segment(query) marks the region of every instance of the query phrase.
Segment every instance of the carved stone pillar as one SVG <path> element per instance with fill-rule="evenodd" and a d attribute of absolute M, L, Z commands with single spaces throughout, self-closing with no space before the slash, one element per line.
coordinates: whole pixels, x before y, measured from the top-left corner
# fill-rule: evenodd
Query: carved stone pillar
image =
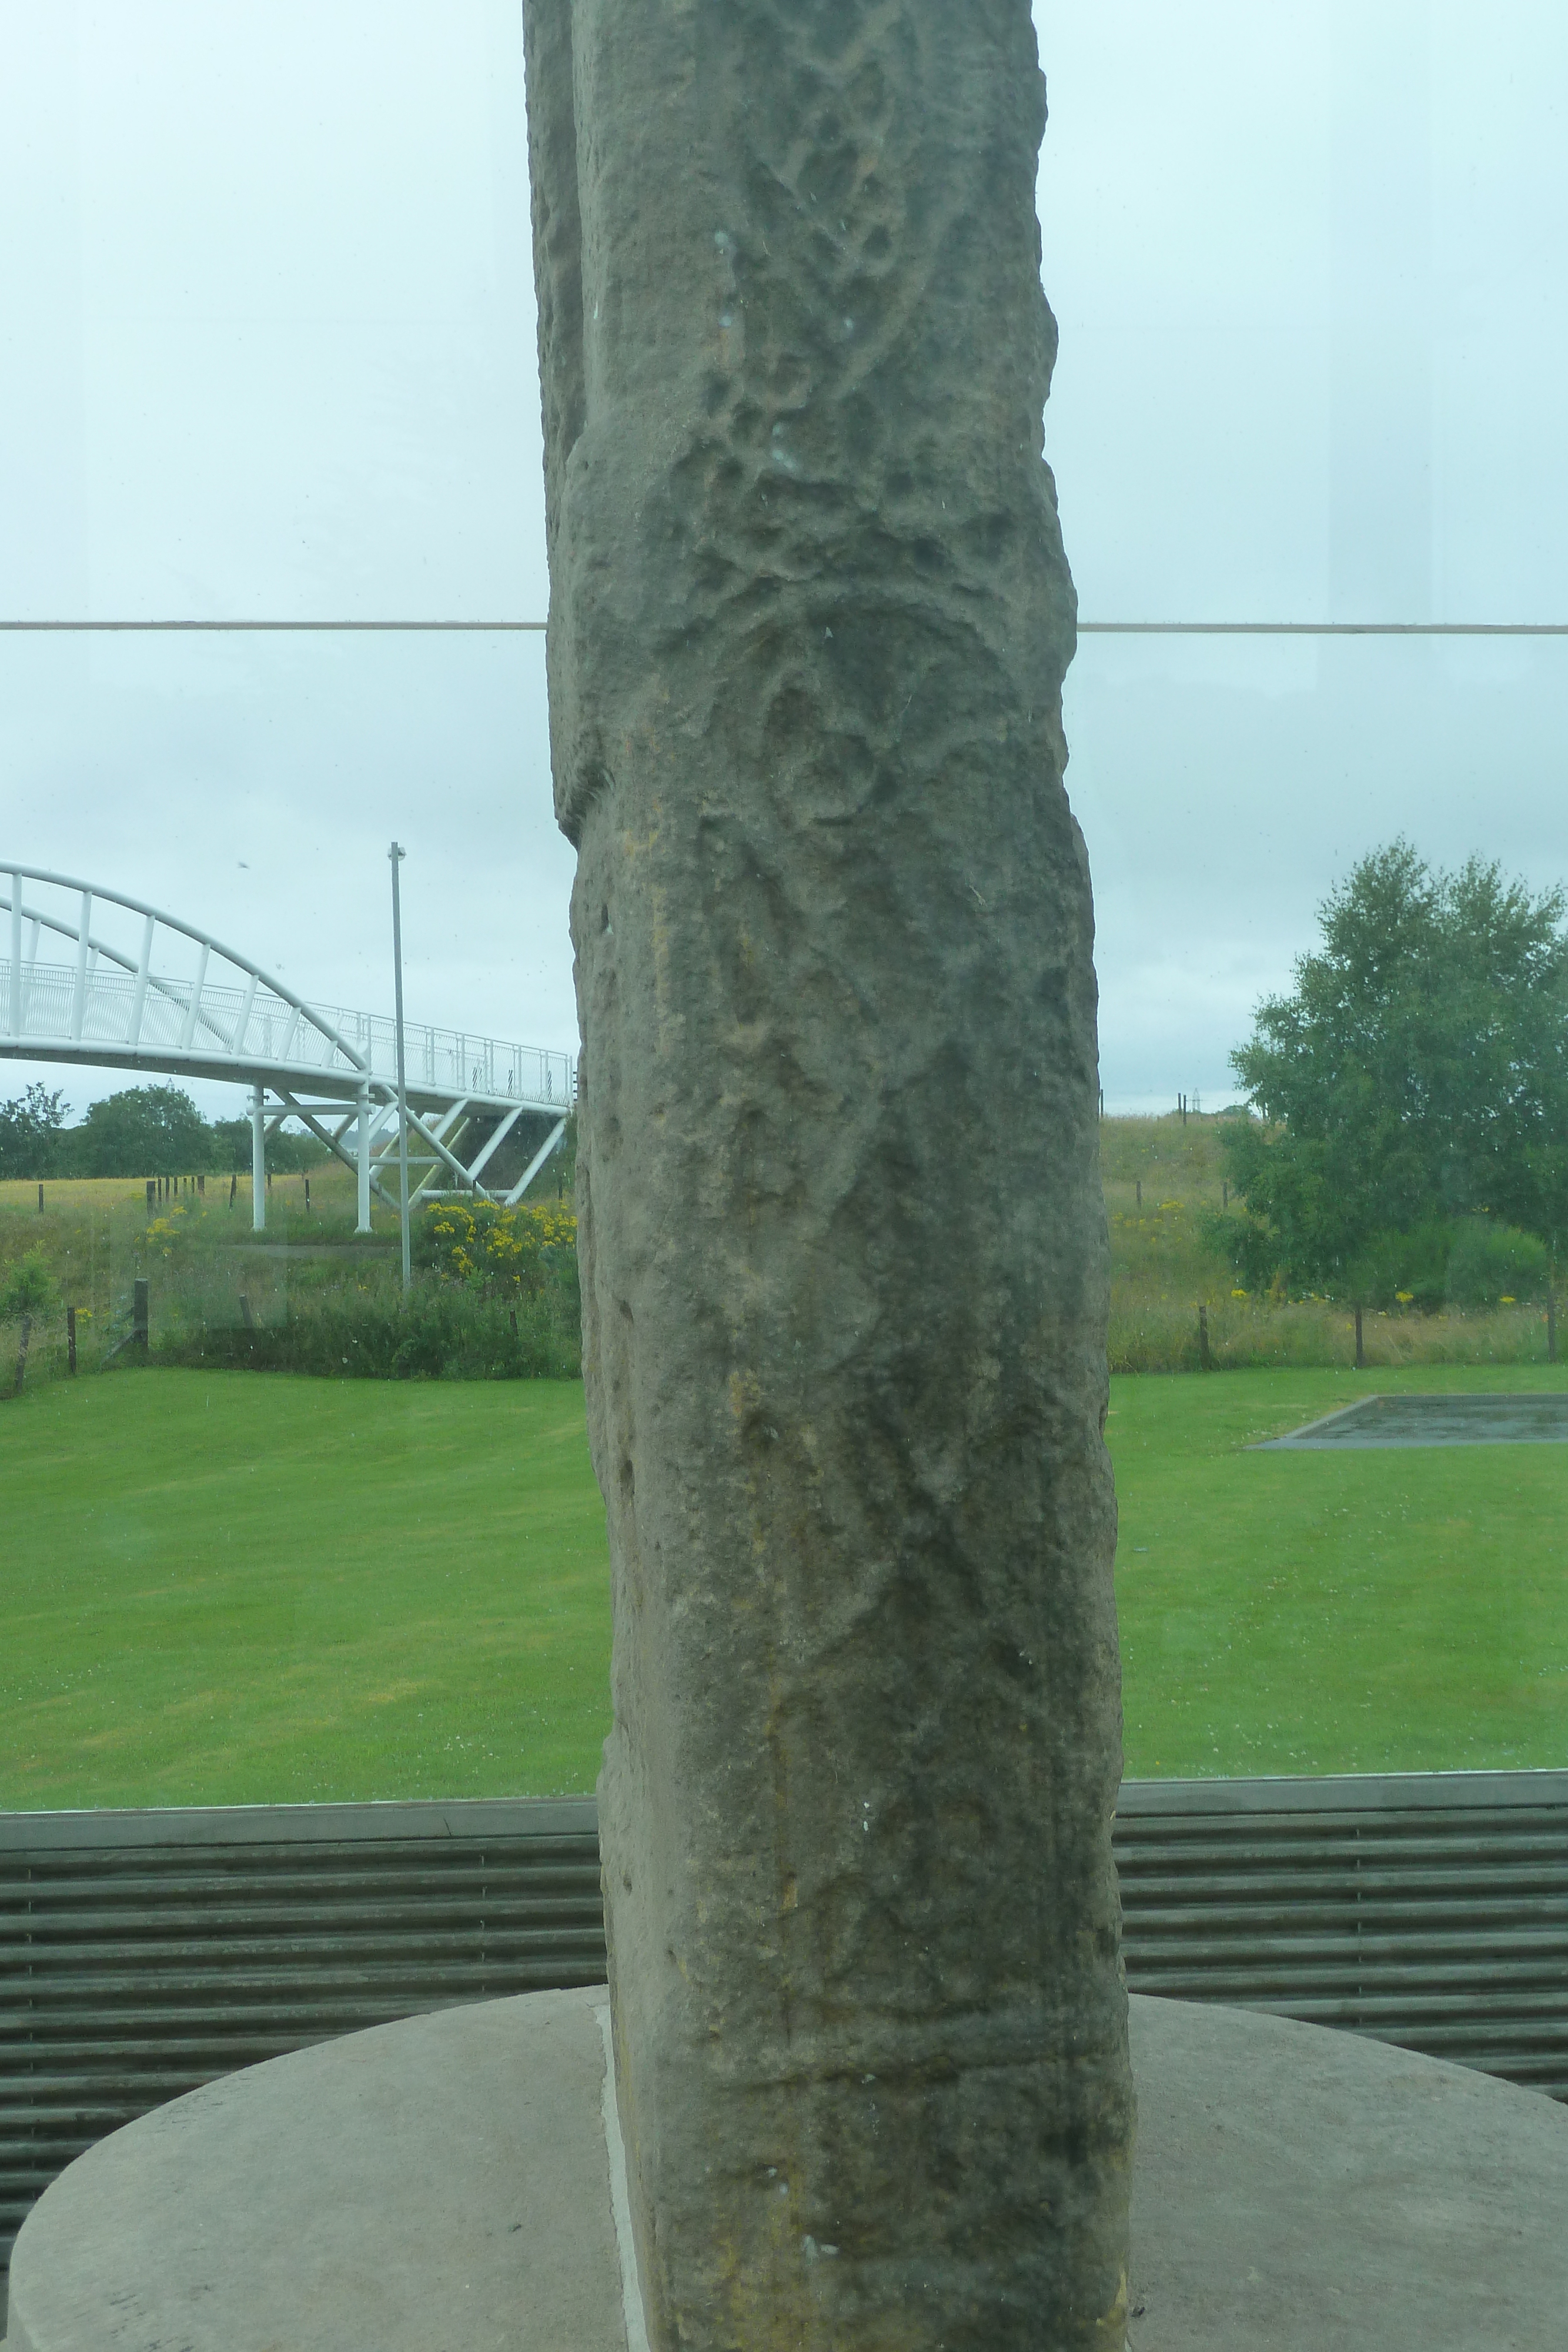
<path fill-rule="evenodd" d="M 526 15 L 551 576 L 550 696 L 557 811 L 580 857 L 572 908 L 585 1063 L 579 1160 L 589 1419 L 614 1563 L 614 1720 L 600 1789 L 620 2095 L 653 2344 L 717 2352 L 1066 2352 L 1123 2345 L 1131 2103 L 1110 1832 L 1120 1745 L 1112 1483 L 1104 1448 L 1106 1255 L 1097 1164 L 1095 1002 L 1087 860 L 1063 791 L 1060 698 L 1075 611 L 1040 436 L 1055 332 L 1040 285 L 1033 186 L 1045 102 L 1027 0 L 529 0 Z"/>

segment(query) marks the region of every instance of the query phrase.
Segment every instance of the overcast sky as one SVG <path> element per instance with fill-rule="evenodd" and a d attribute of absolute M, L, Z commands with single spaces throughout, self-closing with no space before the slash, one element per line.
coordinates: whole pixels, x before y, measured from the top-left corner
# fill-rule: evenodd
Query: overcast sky
<path fill-rule="evenodd" d="M 0 0 L 0 617 L 541 618 L 546 604 L 519 11 L 505 0 Z M 1046 285 L 1062 335 L 1046 433 L 1084 618 L 1567 620 L 1568 335 L 1568 11 L 1542 0 L 1462 9 L 1437 0 L 1336 0 L 1279 10 L 1200 0 L 1037 6 L 1051 109 L 1040 183 Z M 571 859 L 550 818 L 541 644 L 534 638 L 0 638 L 0 854 L 126 889 L 214 929 L 319 1001 L 390 1007 L 385 844 L 404 839 L 410 1015 L 550 1046 L 575 1043 L 566 911 Z M 1097 883 L 1106 1097 L 1129 1108 L 1230 1095 L 1226 1055 L 1312 937 L 1314 905 L 1357 856 L 1402 830 L 1439 862 L 1479 850 L 1542 885 L 1567 874 L 1568 645 L 1084 639 L 1068 685 L 1071 785 Z M 126 1080 L 8 1066 L 0 1095 L 38 1074 L 80 1104 Z"/>

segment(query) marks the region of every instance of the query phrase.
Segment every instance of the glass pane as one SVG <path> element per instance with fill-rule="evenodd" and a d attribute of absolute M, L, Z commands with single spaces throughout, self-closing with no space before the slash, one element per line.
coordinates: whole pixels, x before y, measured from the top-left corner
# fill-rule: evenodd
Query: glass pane
<path fill-rule="evenodd" d="M 1162 1112 L 1184 1091 L 1216 1110 L 1238 1097 L 1228 1054 L 1248 1036 L 1259 998 L 1290 988 L 1291 960 L 1316 941 L 1315 910 L 1331 887 L 1371 849 L 1403 834 L 1434 864 L 1454 866 L 1477 851 L 1543 889 L 1562 874 L 1561 749 L 1568 725 L 1568 639 L 1196 638 L 1085 636 L 1068 677 L 1065 717 L 1071 754 L 1068 786 L 1087 838 L 1095 878 L 1103 1080 L 1108 1110 Z"/>
<path fill-rule="evenodd" d="M 1543 5 L 1472 15 L 1443 4 L 1051 7 L 1037 10 L 1052 110 L 1040 179 L 1044 278 L 1062 334 L 1046 436 L 1086 629 L 1066 690 L 1071 785 L 1096 875 L 1106 1111 L 1167 1116 L 1106 1136 L 1122 1362 L 1196 1360 L 1199 1293 L 1218 1361 L 1251 1327 L 1200 1226 L 1223 1180 L 1207 1116 L 1236 1093 L 1227 1056 L 1314 937 L 1314 908 L 1363 854 L 1402 831 L 1438 865 L 1479 850 L 1541 889 L 1562 872 L 1556 774 L 1568 648 L 1563 641 L 1145 637 L 1094 634 L 1107 622 L 1562 622 L 1565 173 L 1555 117 L 1568 26 Z M 216 15 L 198 0 L 81 0 L 0 26 L 0 215 L 29 231 L 0 241 L 0 301 L 16 354 L 0 383 L 0 617 L 538 620 L 546 600 L 520 43 L 511 1 L 246 0 Z M 591 1780 L 603 1680 L 602 1547 L 576 1392 L 525 1384 L 246 1381 L 190 1367 L 146 1376 L 148 1457 L 94 1440 L 90 1497 L 64 1453 L 36 1450 L 38 1543 L 67 1568 L 13 1616 L 12 1692 L 32 1745 L 0 1804 L 517 1790 Z M 316 1000 L 389 1013 L 385 841 L 405 840 L 410 1015 L 552 1047 L 576 1034 L 564 908 L 572 862 L 549 817 L 542 648 L 537 637 L 0 637 L 0 751 L 14 788 L 8 854 L 132 892 L 229 940 Z M 1462 1591 L 1461 1520 L 1536 1546 L 1559 1456 L 1542 1448 L 1512 1518 L 1500 1457 L 1407 1458 L 1395 1473 L 1238 1452 L 1349 1377 L 1350 1324 L 1336 1304 L 1322 1364 L 1236 1373 L 1191 1425 L 1157 1424 L 1183 1384 L 1121 1374 L 1111 1430 L 1123 1482 L 1131 1763 L 1137 1771 L 1325 1770 L 1334 1763 L 1552 1761 L 1554 1620 L 1492 1610 L 1483 1690 L 1475 1622 L 1438 1611 L 1341 1706 L 1270 1625 L 1330 1622 L 1310 1580 L 1260 1616 L 1248 1579 L 1285 1538 L 1262 1502 L 1293 1478 L 1297 1567 L 1334 1542 L 1336 1610 L 1397 1516 Z M 179 1265 L 148 1234 L 177 1205 L 245 1225 L 245 1169 L 204 1195 L 50 1196 L 41 1227 L 29 1180 L 0 1185 L 5 1265 L 45 1230 L 77 1303 L 120 1328 L 141 1277 L 172 1314 Z M 275 1179 L 269 1248 L 204 1268 L 214 1329 L 273 1328 L 340 1276 L 298 1247 L 352 1223 L 346 1170 Z M 1369 1335 L 1377 1380 L 1529 1384 L 1531 1362 L 1391 1364 L 1427 1333 Z M 60 1086 L 76 1107 L 152 1075 L 11 1063 L 4 1090 Z M 63 1327 L 36 1343 L 39 1419 L 99 1391 L 50 1386 Z M 209 1396 L 267 1398 L 215 1441 Z M 1294 1679 L 1322 1700 L 1307 1727 L 1270 1696 Z M 520 1608 L 500 1568 L 543 1533 Z M 1416 1622 L 1414 1582 L 1385 1589 L 1385 1627 Z M 243 1109 L 233 1087 L 192 1083 L 208 1118 Z"/>
<path fill-rule="evenodd" d="M 1176 11 L 1124 2 L 1094 10 L 1037 8 L 1051 110 L 1040 179 L 1045 283 L 1062 333 L 1046 431 L 1083 614 L 1100 619 L 1563 620 L 1558 543 L 1568 472 L 1554 391 L 1568 354 L 1568 292 L 1556 262 L 1568 220 L 1557 99 L 1568 57 L 1568 24 L 1545 5 L 1511 5 L 1487 16 L 1425 0 L 1343 1 L 1281 12 L 1205 3 Z"/>

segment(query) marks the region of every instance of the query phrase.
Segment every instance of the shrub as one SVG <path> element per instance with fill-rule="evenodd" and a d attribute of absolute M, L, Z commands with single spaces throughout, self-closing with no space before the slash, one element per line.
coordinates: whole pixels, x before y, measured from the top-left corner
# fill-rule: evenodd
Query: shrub
<path fill-rule="evenodd" d="M 14 1389 L 19 1394 L 24 1384 L 27 1358 L 34 1320 L 58 1304 L 58 1286 L 40 1248 L 32 1249 L 12 1265 L 0 1287 L 0 1319 L 19 1321 L 19 1349 Z"/>
<path fill-rule="evenodd" d="M 1383 1309 L 1411 1305 L 1426 1315 L 1440 1312 L 1448 1297 L 1448 1267 L 1453 1243 L 1453 1225 L 1435 1218 L 1411 1231 L 1375 1234 L 1352 1264 L 1337 1294 L 1343 1298 Z"/>
<path fill-rule="evenodd" d="M 1491 1226 L 1493 1240 L 1508 1234 L 1510 1248 L 1493 1253 L 1499 1279 L 1461 1275 L 1461 1290 L 1456 1293 L 1450 1282 L 1450 1261 L 1472 1225 L 1481 1227 L 1481 1244 L 1466 1240 L 1466 1249 L 1484 1248 L 1488 1220 L 1447 1221 L 1434 1217 L 1410 1230 L 1375 1232 L 1327 1285 L 1327 1296 L 1382 1309 L 1410 1306 L 1427 1315 L 1439 1313 L 1449 1301 L 1473 1307 L 1543 1296 L 1546 1254 L 1538 1243 L 1509 1227 Z M 1307 1286 L 1287 1280 L 1279 1240 L 1272 1229 L 1243 1205 L 1238 1213 L 1205 1212 L 1199 1221 L 1205 1241 L 1236 1273 L 1249 1296 L 1301 1297 Z M 1523 1271 L 1526 1263 L 1542 1269 L 1539 1275 Z"/>
<path fill-rule="evenodd" d="M 1249 1211 L 1244 1202 L 1239 1202 L 1233 1209 L 1223 1213 L 1214 1208 L 1199 1210 L 1198 1225 L 1202 1242 L 1222 1264 L 1228 1265 L 1249 1293 L 1265 1293 L 1281 1270 L 1283 1252 L 1273 1228 L 1261 1217 Z"/>
<path fill-rule="evenodd" d="M 1448 1262 L 1448 1295 L 1451 1304 L 1473 1310 L 1494 1306 L 1504 1300 L 1532 1300 L 1545 1297 L 1550 1273 L 1550 1256 L 1542 1242 L 1500 1221 L 1481 1216 L 1463 1221 L 1457 1231 Z"/>
<path fill-rule="evenodd" d="M 33 1319 L 58 1304 L 58 1286 L 41 1249 L 34 1247 L 10 1266 L 0 1288 L 0 1320 Z"/>
<path fill-rule="evenodd" d="M 444 1202 L 433 1204 L 423 1216 L 416 1234 L 415 1257 L 419 1265 L 492 1297 L 515 1298 L 538 1295 L 569 1258 L 575 1265 L 576 1220 L 572 1212 L 552 1202 L 513 1208 L 478 1200 L 473 1203 Z"/>
<path fill-rule="evenodd" d="M 575 1378 L 580 1374 L 580 1341 L 569 1297 L 558 1287 L 511 1305 L 427 1274 L 405 1296 L 389 1291 L 336 1291 L 300 1303 L 280 1321 L 251 1328 L 193 1318 L 176 1324 L 154 1344 L 156 1356 L 164 1362 L 311 1373 L 328 1377 L 479 1379 Z"/>

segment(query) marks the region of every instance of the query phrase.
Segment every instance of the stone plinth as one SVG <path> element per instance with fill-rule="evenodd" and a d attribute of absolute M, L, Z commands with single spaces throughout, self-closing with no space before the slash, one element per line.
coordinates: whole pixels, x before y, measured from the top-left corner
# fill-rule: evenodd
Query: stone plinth
<path fill-rule="evenodd" d="M 17 2242 L 7 2352 L 644 2352 L 633 2298 L 630 2336 L 613 2182 L 618 2128 L 605 2075 L 602 1990 L 529 1996 L 412 2020 L 271 2062 L 177 2101 L 98 2145 L 48 2190 Z M 1134 1998 L 1133 2050 L 1141 2119 L 1134 2182 L 1133 2352 L 1359 2352 L 1396 2345 L 1429 2352 L 1558 2352 L 1568 2305 L 1568 2111 L 1487 2077 L 1352 2037 L 1266 2017 Z"/>

